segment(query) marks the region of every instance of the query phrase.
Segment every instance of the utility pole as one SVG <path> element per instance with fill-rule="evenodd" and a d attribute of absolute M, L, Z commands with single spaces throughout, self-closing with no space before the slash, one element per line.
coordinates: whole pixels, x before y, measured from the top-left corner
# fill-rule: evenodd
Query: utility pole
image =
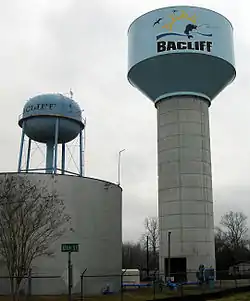
<path fill-rule="evenodd" d="M 147 278 L 149 275 L 149 238 L 147 235 L 146 244 L 146 255 L 147 257 L 146 262 L 147 274 Z"/>
<path fill-rule="evenodd" d="M 71 252 L 68 252 L 68 301 L 72 301 L 72 285 L 73 287 L 72 282 L 72 269 L 71 256 Z"/>
<path fill-rule="evenodd" d="M 170 249 L 171 245 L 171 233 L 169 230 L 168 235 L 168 279 L 170 279 L 171 269 L 171 247 Z"/>
<path fill-rule="evenodd" d="M 117 180 L 118 184 L 119 187 L 120 185 L 121 180 L 120 182 L 121 174 L 121 155 L 123 151 L 124 153 L 125 149 L 123 149 L 119 151 L 118 156 L 118 176 L 117 174 L 118 178 L 118 182 Z"/>

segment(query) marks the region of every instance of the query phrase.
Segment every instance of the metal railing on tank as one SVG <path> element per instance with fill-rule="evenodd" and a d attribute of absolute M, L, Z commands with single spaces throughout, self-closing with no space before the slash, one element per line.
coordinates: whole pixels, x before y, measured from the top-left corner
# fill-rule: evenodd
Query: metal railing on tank
<path fill-rule="evenodd" d="M 49 172 L 49 173 L 53 174 L 60 174 L 76 176 L 80 176 L 80 174 L 75 172 L 70 171 L 61 169 L 59 168 L 57 168 L 55 172 L 51 168 L 51 172 Z M 21 169 L 20 172 L 23 173 L 38 173 L 36 172 L 40 173 L 45 172 L 43 173 L 48 173 L 48 172 L 48 170 L 45 168 L 36 168 L 32 169 L 29 169 L 28 171 L 25 169 Z M 57 172 L 59 171 L 60 173 Z"/>

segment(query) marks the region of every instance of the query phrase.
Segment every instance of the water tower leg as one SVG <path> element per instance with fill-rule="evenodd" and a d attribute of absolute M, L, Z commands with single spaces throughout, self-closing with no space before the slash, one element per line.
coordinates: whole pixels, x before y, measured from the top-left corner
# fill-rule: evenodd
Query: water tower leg
<path fill-rule="evenodd" d="M 83 138 L 82 131 L 80 131 L 80 143 L 79 147 L 80 153 L 80 175 L 82 178 L 83 174 Z"/>
<path fill-rule="evenodd" d="M 20 146 L 19 156 L 18 167 L 18 172 L 21 172 L 22 159 L 23 153 L 24 144 L 25 132 L 24 130 L 25 124 L 24 122 L 22 129 L 22 132 Z"/>
<path fill-rule="evenodd" d="M 52 173 L 53 171 L 53 165 L 54 149 L 54 144 L 53 142 L 49 142 L 48 144 L 47 142 L 46 149 L 47 147 L 46 154 L 46 173 Z"/>
<path fill-rule="evenodd" d="M 62 146 L 62 160 L 61 164 L 62 170 L 62 174 L 65 174 L 65 143 L 63 143 Z"/>
<path fill-rule="evenodd" d="M 28 172 L 29 168 L 30 159 L 31 149 L 31 143 L 32 141 L 29 137 L 28 146 L 27 156 L 26 165 L 26 172 Z"/>
<path fill-rule="evenodd" d="M 58 146 L 58 139 L 59 123 L 59 118 L 56 119 L 55 130 L 55 134 L 54 149 L 54 174 L 58 173 L 57 172 L 57 162 Z"/>

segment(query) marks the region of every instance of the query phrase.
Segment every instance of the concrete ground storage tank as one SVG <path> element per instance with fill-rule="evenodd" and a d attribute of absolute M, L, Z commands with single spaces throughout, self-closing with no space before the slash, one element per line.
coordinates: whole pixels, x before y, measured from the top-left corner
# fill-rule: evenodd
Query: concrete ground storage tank
<path fill-rule="evenodd" d="M 132 23 L 128 32 L 128 79 L 131 84 L 153 101 L 157 110 L 158 146 L 158 198 L 160 241 L 160 272 L 166 276 L 180 276 L 187 275 L 188 280 L 196 279 L 196 271 L 201 263 L 215 268 L 214 228 L 210 144 L 208 108 L 215 97 L 228 85 L 234 80 L 236 72 L 234 64 L 233 31 L 231 23 L 223 16 L 213 11 L 203 8 L 188 6 L 176 6 L 157 9 L 141 16 Z M 168 259 L 169 255 L 168 248 L 170 246 L 170 263 Z"/>
<path fill-rule="evenodd" d="M 72 226 L 73 230 L 65 234 L 52 248 L 56 250 L 54 258 L 42 257 L 35 261 L 33 265 L 33 273 L 42 276 L 63 276 L 67 267 L 67 253 L 61 253 L 61 243 L 79 243 L 79 253 L 72 253 L 72 260 L 74 272 L 73 277 L 74 286 L 72 292 L 75 293 L 80 292 L 80 273 L 87 269 L 84 279 L 84 295 L 100 294 L 102 290 L 108 283 L 113 291 L 120 291 L 120 278 L 122 267 L 122 258 L 121 254 L 122 242 L 121 229 L 122 197 L 122 189 L 115 184 L 108 182 L 92 178 L 71 176 L 31 173 L 26 174 L 20 173 L 8 173 L 17 177 L 27 176 L 30 181 L 35 182 L 40 181 L 46 184 L 49 189 L 54 189 L 59 193 L 59 197 L 64 201 L 67 213 L 69 213 L 72 219 Z M 36 278 L 32 280 L 32 294 L 40 294 L 44 295 L 55 294 L 62 294 L 67 293 L 67 285 L 62 277 L 61 279 Z M 0 284 L 0 293 L 4 291 L 3 283 Z M 0 179 L 7 174 L 1 173 Z"/>

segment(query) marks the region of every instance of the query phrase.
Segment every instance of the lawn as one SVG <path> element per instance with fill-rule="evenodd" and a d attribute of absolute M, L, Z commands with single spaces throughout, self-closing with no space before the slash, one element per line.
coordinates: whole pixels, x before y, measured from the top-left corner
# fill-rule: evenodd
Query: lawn
<path fill-rule="evenodd" d="M 181 291 L 171 291 L 165 288 L 163 292 L 156 291 L 154 296 L 153 288 L 142 288 L 140 289 L 132 290 L 128 290 L 124 292 L 122 297 L 120 294 L 102 296 L 84 297 L 82 301 L 141 301 L 157 299 L 163 299 L 167 297 L 174 296 L 181 296 Z M 65 294 L 60 296 L 32 296 L 28 299 L 25 297 L 21 297 L 19 301 L 68 301 L 68 298 Z M 228 296 L 217 301 L 236 301 L 241 300 L 246 301 L 250 301 L 250 293 L 240 293 L 233 296 Z M 201 294 L 201 288 L 195 287 L 187 287 L 183 289 L 183 295 L 197 294 Z M 11 301 L 11 296 L 0 296 L 0 301 Z M 80 296 L 72 295 L 72 301 L 80 301 Z"/>
<path fill-rule="evenodd" d="M 154 298 L 154 293 L 152 288 L 148 288 L 146 289 L 142 289 L 130 290 L 123 292 L 123 293 L 122 297 L 121 294 L 108 295 L 102 296 L 104 295 L 89 297 L 84 297 L 83 300 L 86 301 L 138 301 L 153 300 Z M 63 296 L 32 296 L 27 300 L 26 297 L 21 297 L 19 301 L 68 301 L 68 297 L 65 295 L 61 295 Z M 155 299 L 162 299 L 167 297 L 172 296 L 180 295 L 180 292 L 172 291 L 171 291 L 167 289 L 162 292 L 163 293 L 157 292 L 155 292 Z M 9 296 L 0 296 L 0 301 L 11 301 L 11 297 Z M 72 301 L 79 301 L 81 300 L 79 295 L 73 295 L 72 297 Z"/>
<path fill-rule="evenodd" d="M 84 297 L 82 301 L 141 301 L 157 299 L 163 299 L 167 297 L 176 296 L 181 296 L 180 290 L 176 291 L 172 291 L 166 288 L 162 292 L 156 291 L 154 295 L 153 288 L 140 288 L 142 289 L 130 290 L 124 291 L 122 297 L 121 294 L 93 296 L 94 297 Z M 68 297 L 65 295 L 59 296 L 32 296 L 27 300 L 26 297 L 20 297 L 20 301 L 64 301 L 68 301 Z M 183 289 L 183 295 L 196 294 L 200 294 L 202 290 L 195 288 Z M 11 301 L 11 296 L 0 296 L 0 301 Z M 79 301 L 81 300 L 79 295 L 72 295 L 72 301 Z"/>
<path fill-rule="evenodd" d="M 220 299 L 216 299 L 219 301 L 249 301 L 250 299 L 250 292 L 248 293 L 244 293 L 236 294 L 232 296 L 228 296 L 224 298 Z M 212 300 L 210 301 L 214 301 L 216 300 Z"/>

